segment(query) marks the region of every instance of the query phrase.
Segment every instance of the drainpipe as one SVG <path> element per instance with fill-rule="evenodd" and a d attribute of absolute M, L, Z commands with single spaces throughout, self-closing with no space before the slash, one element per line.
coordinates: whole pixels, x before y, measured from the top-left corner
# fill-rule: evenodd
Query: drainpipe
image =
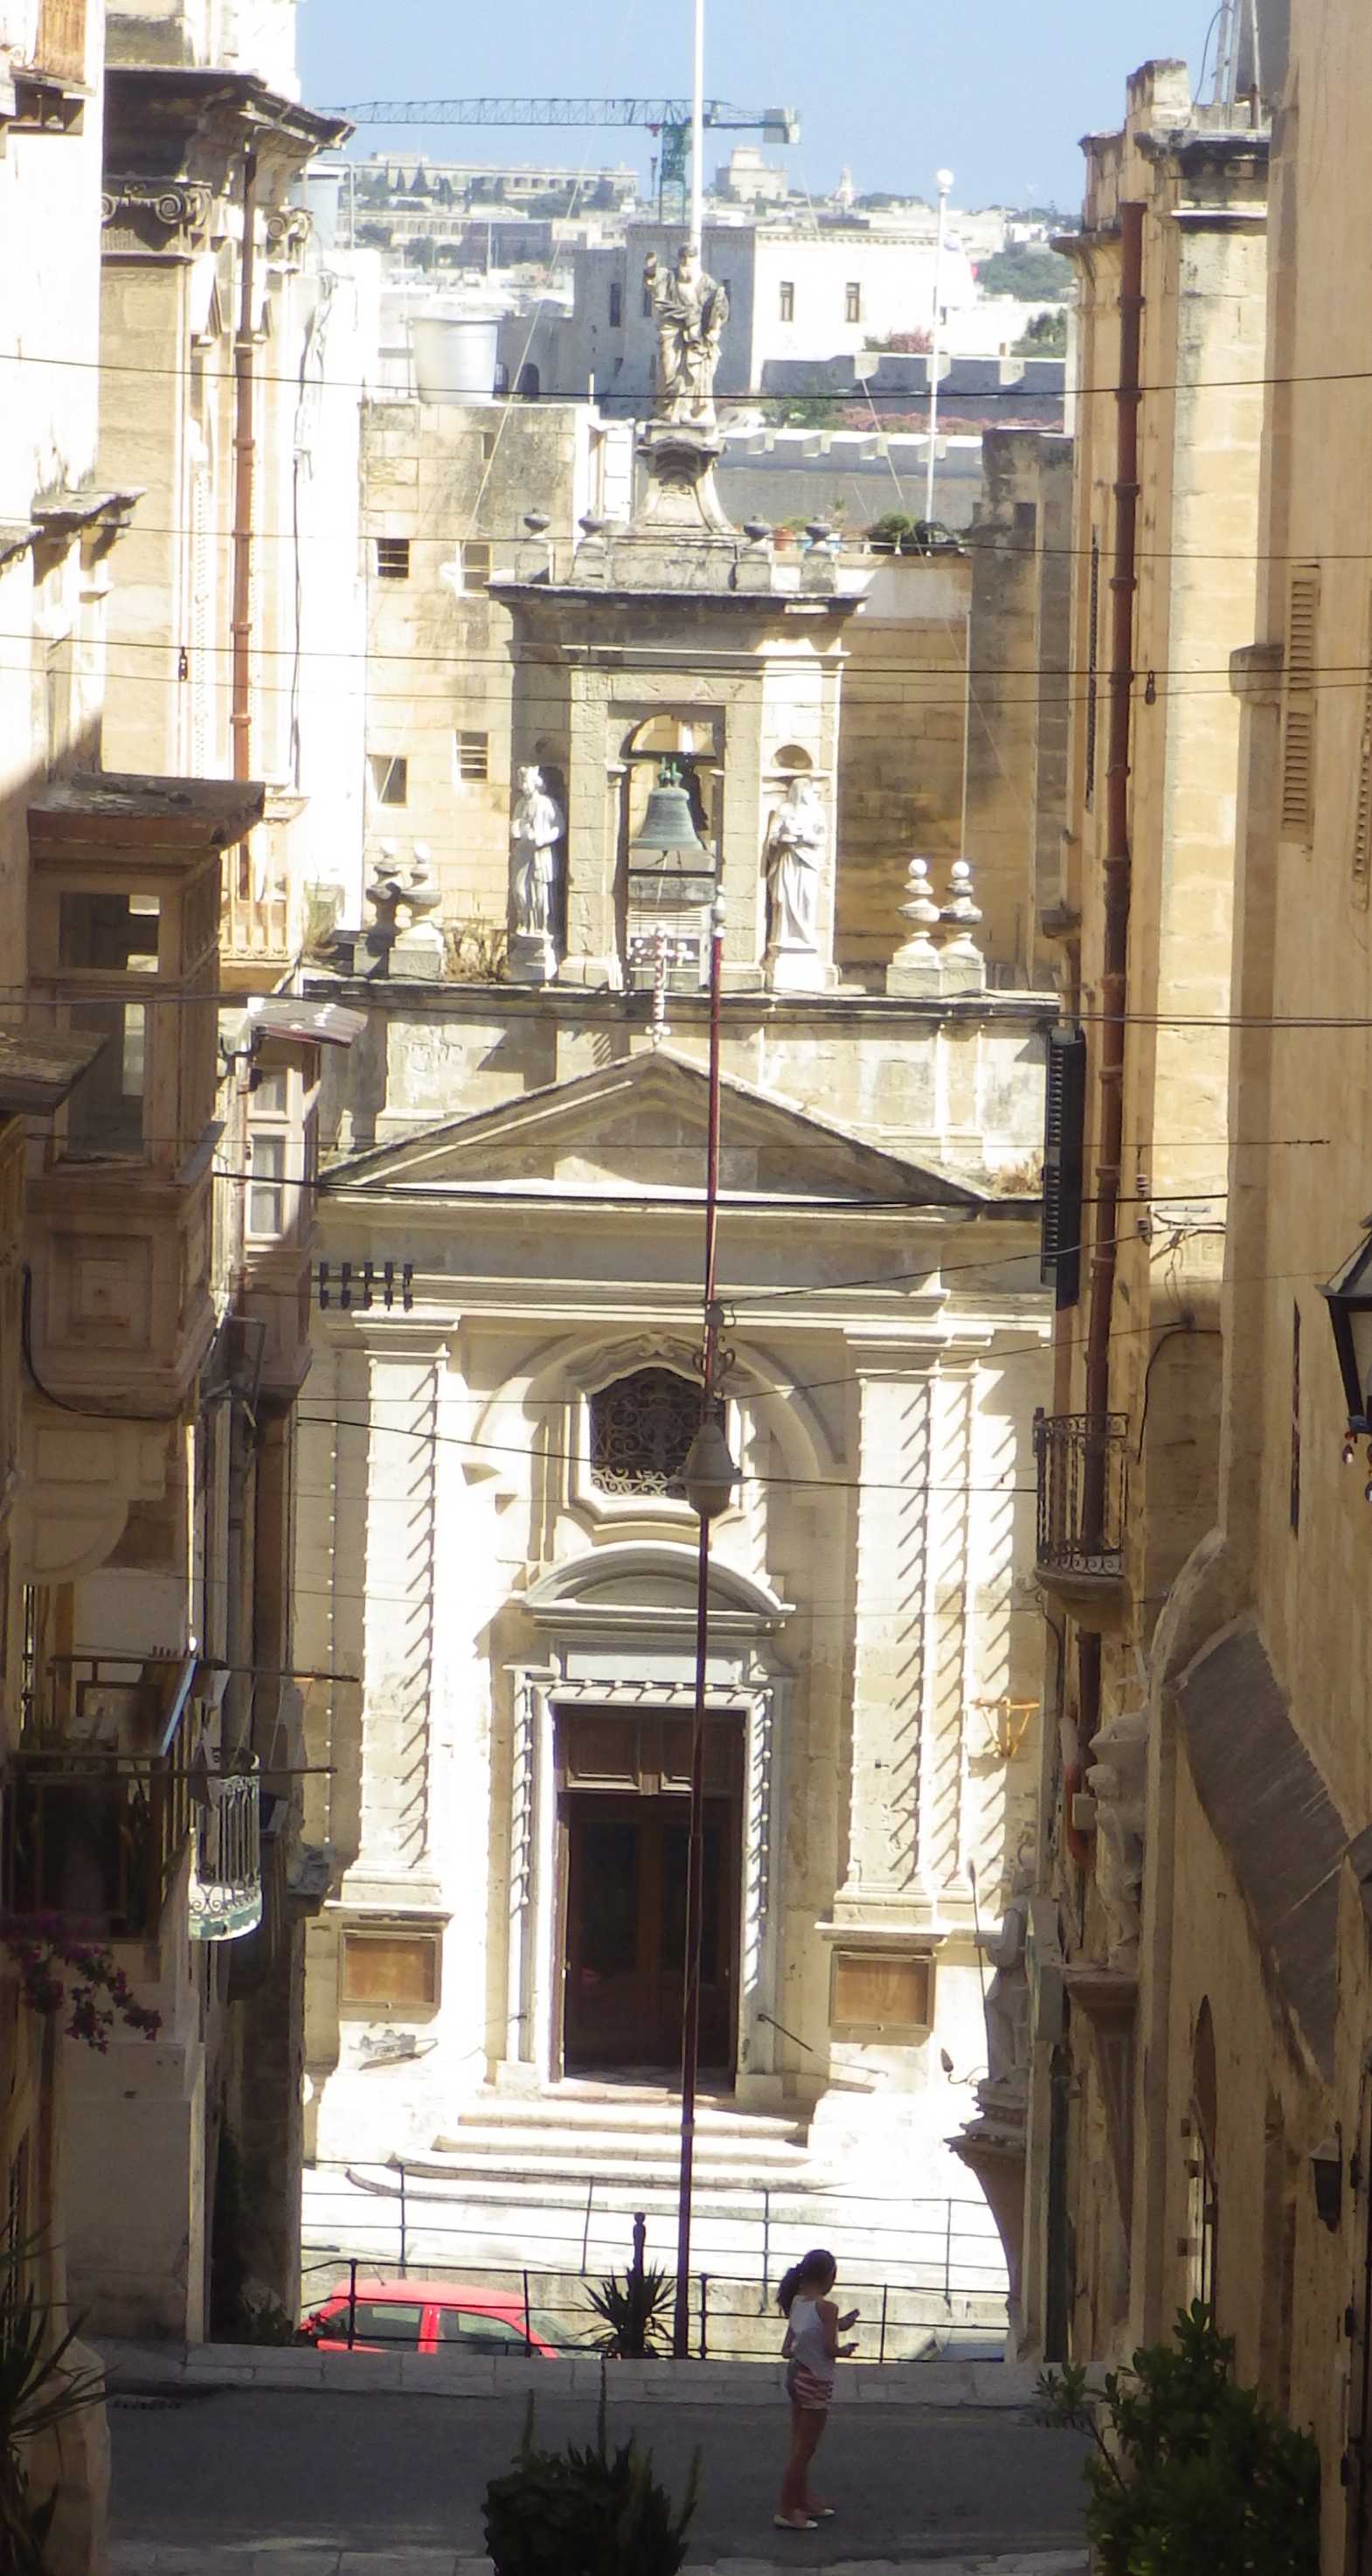
<path fill-rule="evenodd" d="M 1122 1110 L 1131 868 L 1129 799 L 1136 550 L 1144 207 L 1139 202 L 1121 205 L 1120 345 L 1116 395 L 1115 562 L 1110 585 L 1112 597 L 1102 963 L 1099 993 L 1098 1147 L 1085 1366 L 1085 1413 L 1102 1424 L 1109 1407 L 1110 1353 L 1122 1147 Z M 1083 1494 L 1087 1545 L 1103 1546 L 1107 1469 L 1103 1438 L 1087 1448 Z M 1099 1723 L 1101 1651 L 1099 1635 L 1080 1636 L 1081 1750 L 1088 1745 Z"/>
<path fill-rule="evenodd" d="M 255 149 L 244 154 L 239 318 L 234 347 L 235 410 L 234 429 L 235 468 L 232 543 L 231 672 L 232 775 L 238 780 L 251 777 L 251 588 L 255 468 L 254 403 L 255 228 L 258 167 Z M 241 844 L 233 857 L 240 892 L 246 892 L 247 844 Z"/>

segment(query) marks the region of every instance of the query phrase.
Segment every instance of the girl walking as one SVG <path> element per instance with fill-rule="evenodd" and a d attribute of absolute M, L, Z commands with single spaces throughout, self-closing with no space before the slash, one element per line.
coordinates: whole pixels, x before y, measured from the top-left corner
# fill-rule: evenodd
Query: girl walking
<path fill-rule="evenodd" d="M 833 2396 L 836 2358 L 850 2356 L 857 2346 L 838 2342 L 859 2321 L 856 2307 L 841 2317 L 830 2295 L 838 2269 L 831 2253 L 815 2248 L 787 2273 L 778 2288 L 778 2304 L 788 2320 L 782 2356 L 787 2362 L 786 2387 L 791 2406 L 791 2444 L 774 2521 L 779 2530 L 811 2530 L 834 2509 L 813 2495 L 809 2482 L 810 2465 L 824 2430 Z"/>

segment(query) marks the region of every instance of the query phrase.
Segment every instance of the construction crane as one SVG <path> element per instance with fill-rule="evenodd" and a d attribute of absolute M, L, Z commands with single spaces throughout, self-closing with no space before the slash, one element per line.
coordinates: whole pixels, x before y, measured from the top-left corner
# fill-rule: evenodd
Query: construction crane
<path fill-rule="evenodd" d="M 357 126 L 459 127 L 640 127 L 660 137 L 659 206 L 665 216 L 667 192 L 679 193 L 683 212 L 690 153 L 692 106 L 690 99 L 600 98 L 479 98 L 354 102 L 338 110 Z M 759 132 L 771 143 L 789 146 L 800 140 L 800 118 L 793 108 L 780 106 L 757 110 L 736 107 L 716 98 L 704 102 L 704 126 L 719 132 Z"/>

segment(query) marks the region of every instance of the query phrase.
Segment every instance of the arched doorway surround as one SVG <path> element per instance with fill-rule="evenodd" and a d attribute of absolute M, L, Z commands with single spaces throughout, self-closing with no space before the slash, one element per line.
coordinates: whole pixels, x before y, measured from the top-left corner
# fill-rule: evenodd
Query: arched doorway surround
<path fill-rule="evenodd" d="M 630 1798 L 656 1789 L 661 1806 L 680 1785 L 678 1752 L 670 1779 L 661 1746 L 680 1735 L 693 1707 L 697 1551 L 688 1544 L 664 1540 L 608 1543 L 566 1562 L 530 1586 L 521 1605 L 544 1650 L 515 1665 L 505 2080 L 540 2086 L 559 2079 L 567 2058 L 568 1882 L 571 1838 L 583 1808 L 602 1818 L 627 1812 Z M 778 1999 L 781 1841 L 785 1765 L 787 1672 L 773 1643 L 792 1611 L 768 1586 L 716 1560 L 711 1569 L 711 1638 L 707 1698 L 707 1769 L 722 1791 L 735 1780 L 735 1849 L 723 1883 L 731 1919 L 721 1929 L 733 1965 L 727 2065 L 740 2100 L 766 2105 L 781 2096 L 772 2020 Z M 593 1740 L 600 1778 L 577 1773 L 575 1745 Z M 663 1777 L 645 1780 L 634 1769 L 646 1759 L 663 1761 Z"/>

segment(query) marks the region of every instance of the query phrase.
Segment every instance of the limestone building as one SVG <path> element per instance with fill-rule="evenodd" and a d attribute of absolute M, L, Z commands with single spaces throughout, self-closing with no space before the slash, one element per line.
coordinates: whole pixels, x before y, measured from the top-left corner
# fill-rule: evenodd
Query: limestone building
<path fill-rule="evenodd" d="M 7 2010 L 1 2139 L 10 2241 L 45 2235 L 51 2288 L 105 2329 L 202 2335 L 214 2271 L 221 2316 L 247 2284 L 292 2299 L 298 2271 L 300 1912 L 290 1610 L 290 1411 L 309 1354 L 299 1327 L 321 1045 L 348 1029 L 285 1004 L 220 1017 L 222 869 L 263 820 L 264 785 L 250 776 L 197 776 L 194 737 L 167 725 L 166 670 L 149 683 L 142 716 L 124 693 L 106 736 L 109 679 L 134 667 L 110 592 L 143 477 L 112 481 L 102 449 L 101 188 L 122 92 L 106 129 L 104 12 L 34 9 L 5 24 L 0 221 L 42 254 L 5 264 L 0 338 L 9 388 L 0 436 L 7 669 L 0 797 L 0 920 L 8 974 L 2 1020 L 5 1205 L 0 1361 L 4 1461 L 0 1596 L 5 1765 L 0 1797 L 6 1965 L 36 1917 L 66 1997 L 56 2010 Z M 120 369 L 163 389 L 197 372 L 191 340 L 177 336 L 193 261 L 182 226 L 225 236 L 203 166 L 183 169 L 179 135 L 150 109 L 137 122 L 149 163 L 135 201 L 167 301 Z M 208 121 L 266 97 L 260 81 L 194 61 L 203 28 L 123 19 L 115 40 L 190 54 L 178 104 L 197 80 Z M 81 1958 L 93 1950 L 100 1980 L 123 1971 L 135 2009 L 112 2011 L 106 2054 L 67 2030 Z M 138 636 L 176 669 L 180 614 L 132 582 Z M 182 495 L 174 478 L 157 493 L 143 566 L 172 561 Z M 96 2564 L 96 2519 L 73 2501 L 63 2563 Z M 196 649 L 230 652 L 228 602 L 217 596 Z M 145 393 L 151 421 L 139 455 L 150 481 L 169 416 Z"/>
<path fill-rule="evenodd" d="M 706 221 L 703 250 L 706 267 L 726 285 L 729 301 L 716 388 L 721 396 L 747 399 L 783 383 L 785 363 L 859 354 L 888 335 L 928 328 L 932 320 L 937 248 L 925 229 L 905 234 L 867 228 L 861 221 L 835 225 Z M 523 358 L 541 392 L 562 399 L 588 396 L 641 410 L 652 403 L 655 330 L 642 278 L 647 255 L 675 256 L 675 236 L 660 223 L 637 221 L 618 242 L 577 244 L 572 254 L 573 306 L 569 315 L 548 311 L 538 322 Z M 952 231 L 939 275 L 941 309 L 962 313 L 976 302 L 975 272 Z M 511 323 L 502 338 L 503 355 L 519 327 Z"/>
<path fill-rule="evenodd" d="M 521 675 L 510 605 L 522 582 L 565 581 L 586 526 L 628 522 L 634 495 L 633 428 L 584 404 L 430 401 L 370 400 L 361 428 L 367 631 L 365 831 L 360 844 L 338 843 L 328 863 L 345 918 L 359 922 L 363 877 L 419 848 L 439 887 L 452 971 L 478 977 L 503 955 L 508 901 L 510 803 L 520 762 L 541 758 L 557 796 L 568 786 L 555 709 L 547 730 L 516 735 L 515 691 L 534 708 L 537 679 Z M 868 555 L 860 542 L 843 548 L 840 578 L 862 597 L 843 634 L 843 722 L 835 745 L 834 797 L 845 864 L 834 889 L 833 963 L 858 980 L 878 979 L 909 928 L 900 915 L 910 852 L 949 863 L 965 846 L 976 867 L 980 949 L 992 983 L 1042 988 L 1049 959 L 1037 926 L 1037 885 L 1060 861 L 1068 710 L 1066 495 L 1071 442 L 1008 429 L 986 433 L 962 545 L 931 558 Z M 805 547 L 784 529 L 772 541 L 777 592 L 801 591 Z M 882 460 L 870 508 L 901 498 L 893 464 Z M 460 341 L 474 326 L 456 320 L 445 326 Z"/>
<path fill-rule="evenodd" d="M 1062 1020 L 1050 1040 L 1044 1259 L 1058 1311 L 1053 1395 L 1037 1427 L 1037 1573 L 1048 1627 L 1039 1894 L 1027 1924 L 1032 2038 L 1017 2083 L 968 2145 L 1008 2190 L 1028 2133 L 1023 2333 L 1031 2348 L 1113 2357 L 1162 2329 L 1196 2270 L 1169 2257 L 1185 2226 L 1162 2176 L 1187 2158 L 1175 2103 L 1164 2140 L 1157 2088 L 1161 2034 L 1175 2005 L 1172 1950 L 1144 1895 L 1152 1891 L 1193 1864 L 1143 1825 L 1150 1769 L 1148 1698 L 1167 1592 L 1216 1512 L 1223 1351 L 1221 1281 L 1230 1194 L 1230 1042 L 1239 708 L 1216 681 L 1248 634 L 1257 596 L 1266 303 L 1268 131 L 1245 104 L 1193 102 L 1184 65 L 1151 62 L 1130 80 L 1122 129 L 1087 139 L 1083 221 L 1067 244 L 1080 280 L 1078 363 L 1082 388 L 1119 388 L 1113 402 L 1084 391 L 1078 402 L 1071 523 L 1073 697 L 1068 821 L 1057 897 L 1045 924 L 1060 945 Z"/>
<path fill-rule="evenodd" d="M 743 1480 L 714 1537 L 707 1723 L 708 1907 L 701 2049 L 737 2167 L 794 2133 L 814 2175 L 920 2199 L 960 2189 L 943 2143 L 985 2049 L 978 1956 L 1030 1820 L 1036 1627 L 1028 1592 L 1031 1415 L 1045 1384 L 1035 1230 L 1045 994 L 987 978 L 1015 943 L 1009 906 L 978 903 L 960 860 L 970 571 L 938 560 L 854 570 L 824 545 L 803 558 L 724 524 L 710 493 L 711 427 L 665 410 L 646 434 L 646 479 L 632 516 L 502 532 L 480 614 L 490 657 L 484 794 L 467 807 L 442 761 L 421 772 L 422 859 L 402 842 L 373 874 L 378 927 L 347 939 L 340 996 L 370 1019 L 332 1103 L 335 1146 L 321 1185 L 316 1356 L 299 1436 L 298 1639 L 302 1660 L 358 1679 L 316 1710 L 310 1837 L 333 1846 L 337 1876 L 308 1950 L 308 2121 L 321 2174 L 358 2159 L 418 2161 L 438 2202 L 498 2170 L 567 2177 L 589 2117 L 600 2153 L 623 2160 L 628 2123 L 668 2130 L 680 2049 L 683 1823 L 694 1648 L 696 1528 L 679 1476 L 701 1405 L 697 1373 L 711 905 L 723 902 L 721 1287 L 730 1353 L 723 1414 Z M 441 482 L 501 416 L 481 409 L 419 424 Z M 414 609 L 428 656 L 458 674 L 451 582 Z M 506 936 L 502 955 L 461 948 L 460 902 L 476 894 Z M 901 840 L 899 792 L 924 757 L 923 859 Z M 420 566 L 424 492 L 384 537 Z M 538 412 L 566 486 L 576 450 L 556 410 Z M 533 454 L 516 404 L 504 490 Z"/>
<path fill-rule="evenodd" d="M 1133 2092 L 1124 2016 L 1113 2063 L 1134 2157 L 1124 2226 L 1112 2212 L 1083 2247 L 1079 2312 L 1121 2313 L 1127 2264 L 1130 2334 L 1158 2334 L 1181 2297 L 1202 2291 L 1238 2344 L 1238 2369 L 1318 2437 L 1322 2467 L 1322 2564 L 1359 2564 L 1367 2549 L 1368 2088 L 1366 1471 L 1369 1359 L 1357 1298 L 1365 1270 L 1368 818 L 1368 575 L 1359 480 L 1372 424 L 1372 341 L 1362 304 L 1345 293 L 1340 248 L 1367 192 L 1360 137 L 1372 102 L 1372 37 L 1352 0 L 1297 0 L 1289 18 L 1276 6 L 1258 12 L 1273 107 L 1266 348 L 1211 372 L 1254 380 L 1230 396 L 1240 420 L 1261 393 L 1263 416 L 1253 627 L 1230 657 L 1239 740 L 1222 1389 L 1215 1490 L 1198 1543 L 1170 1583 L 1140 1677 L 1133 1861 L 1143 1885 Z"/>

